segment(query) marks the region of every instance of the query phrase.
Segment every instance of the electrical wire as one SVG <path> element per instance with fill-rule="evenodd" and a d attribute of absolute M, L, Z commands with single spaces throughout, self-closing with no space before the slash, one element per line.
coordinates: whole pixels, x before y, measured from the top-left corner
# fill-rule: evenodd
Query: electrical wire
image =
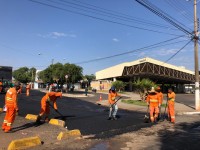
<path fill-rule="evenodd" d="M 39 4 L 49 7 L 57 9 L 64 11 L 70 12 L 71 13 L 80 15 L 94 19 L 99 20 L 106 22 L 107 22 L 120 25 L 129 27 L 141 30 L 152 32 L 156 33 L 165 34 L 176 36 L 181 36 L 179 35 L 178 35 L 171 33 L 159 31 L 145 28 L 140 27 L 126 24 L 125 23 L 121 23 L 119 22 L 106 19 L 90 15 L 79 12 L 74 11 L 66 9 L 67 8 L 62 8 L 57 6 L 45 3 L 33 0 L 29 0 L 29 1 Z"/>
<path fill-rule="evenodd" d="M 163 63 L 165 63 L 172 59 L 173 58 L 186 47 L 192 40 L 191 40 L 188 42 L 181 48 L 174 54 L 168 59 Z"/>
<path fill-rule="evenodd" d="M 94 59 L 89 60 L 75 63 L 76 64 L 83 64 L 87 63 L 94 62 L 102 60 L 111 58 L 119 56 L 128 54 L 140 51 L 142 50 L 156 48 L 162 46 L 173 44 L 181 42 L 184 42 L 182 41 L 175 42 L 168 44 L 170 43 L 166 44 L 164 43 L 166 43 L 179 38 L 181 37 L 177 37 L 172 39 L 167 40 L 154 44 L 147 46 L 137 49 L 122 53 L 109 56 L 100 58 Z M 162 44 L 164 45 L 159 45 Z"/>
<path fill-rule="evenodd" d="M 160 10 L 158 10 L 158 8 L 154 6 L 150 3 L 147 3 L 147 1 L 144 2 L 143 0 L 136 0 L 137 2 L 152 12 L 166 21 L 174 26 L 178 29 L 187 34 L 191 35 L 191 32 L 190 32 L 178 24 L 173 20 L 172 21 L 171 17 L 169 18 L 167 14 Z"/>

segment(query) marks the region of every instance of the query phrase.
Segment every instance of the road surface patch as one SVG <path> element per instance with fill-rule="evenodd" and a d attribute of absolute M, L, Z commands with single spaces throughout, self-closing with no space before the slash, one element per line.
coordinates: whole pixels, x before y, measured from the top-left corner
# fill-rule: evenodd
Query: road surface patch
<path fill-rule="evenodd" d="M 32 137 L 20 139 L 11 141 L 11 142 L 8 147 L 8 150 L 12 150 L 25 149 L 35 146 L 42 144 L 42 143 L 39 137 L 35 136 L 37 137 Z"/>
<path fill-rule="evenodd" d="M 77 137 L 81 136 L 81 134 L 80 130 L 76 129 L 74 130 L 72 130 L 64 132 L 60 132 L 58 136 L 57 137 L 58 140 L 69 139 L 67 138 Z"/>
<path fill-rule="evenodd" d="M 63 127 L 65 127 L 65 121 L 57 119 L 51 119 L 49 122 L 49 124 L 55 125 Z"/>
<path fill-rule="evenodd" d="M 29 120 L 37 120 L 38 115 L 28 114 L 27 114 L 25 118 Z"/>

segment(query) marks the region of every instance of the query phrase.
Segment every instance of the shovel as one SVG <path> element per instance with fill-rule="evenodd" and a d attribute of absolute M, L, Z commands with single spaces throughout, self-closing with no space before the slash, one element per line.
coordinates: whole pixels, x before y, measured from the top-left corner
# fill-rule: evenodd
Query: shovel
<path fill-rule="evenodd" d="M 51 103 L 48 104 L 54 109 L 55 113 L 56 112 L 61 116 L 57 117 L 55 117 L 59 119 L 60 117 L 60 119 L 65 121 L 66 120 L 66 116 L 63 116 L 58 110 L 56 111 Z"/>

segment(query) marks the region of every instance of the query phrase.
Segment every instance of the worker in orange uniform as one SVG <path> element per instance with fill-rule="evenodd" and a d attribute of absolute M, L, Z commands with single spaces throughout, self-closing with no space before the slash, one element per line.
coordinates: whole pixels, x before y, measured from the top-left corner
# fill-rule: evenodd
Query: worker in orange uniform
<path fill-rule="evenodd" d="M 168 90 L 168 95 L 167 93 L 168 99 L 168 117 L 171 123 L 175 123 L 175 107 L 174 109 L 175 105 L 175 99 L 176 95 L 172 90 L 170 87 Z"/>
<path fill-rule="evenodd" d="M 45 122 L 48 122 L 49 121 L 50 107 L 50 102 L 53 102 L 53 106 L 56 112 L 57 110 L 58 112 L 57 108 L 58 110 L 56 102 L 57 98 L 62 97 L 62 93 L 60 92 L 48 92 L 41 100 L 41 108 L 40 115 L 39 113 L 37 120 L 35 121 L 39 123 L 40 121 L 40 120 L 44 114 L 46 115 L 45 118 Z"/>
<path fill-rule="evenodd" d="M 158 86 L 156 89 L 156 91 L 158 95 L 161 99 L 161 104 L 162 106 L 164 96 L 163 95 L 162 91 L 161 93 L 161 88 Z M 159 110 L 158 119 L 162 118 L 161 117 L 161 107 L 159 107 Z"/>
<path fill-rule="evenodd" d="M 28 83 L 27 82 L 26 91 L 26 96 L 29 96 L 30 94 L 31 85 Z"/>
<path fill-rule="evenodd" d="M 19 94 L 23 93 L 22 92 L 22 85 L 20 83 L 20 87 L 18 91 L 16 92 Z"/>
<path fill-rule="evenodd" d="M 3 88 L 3 84 L 0 80 L 0 92 L 2 92 Z"/>
<path fill-rule="evenodd" d="M 110 119 L 114 120 L 117 120 L 116 116 L 118 109 L 118 107 L 116 101 L 116 97 L 117 97 L 121 96 L 116 92 L 115 87 L 111 87 L 111 89 L 109 91 L 108 97 L 108 101 L 110 105 L 109 117 L 108 120 L 112 120 Z"/>
<path fill-rule="evenodd" d="M 149 92 L 148 97 L 147 95 L 146 101 L 150 110 L 150 118 L 151 122 L 156 122 L 158 117 L 159 112 L 159 108 L 161 105 L 161 99 L 159 95 L 157 93 L 153 87 L 152 88 Z"/>
<path fill-rule="evenodd" d="M 17 96 L 17 91 L 18 91 L 20 87 L 19 83 L 16 83 L 13 88 L 12 86 L 7 92 L 5 97 L 5 101 L 6 113 L 2 126 L 2 131 L 3 129 L 5 133 L 12 131 L 11 130 L 11 126 L 13 123 L 15 119 L 16 114 L 18 111 Z"/>

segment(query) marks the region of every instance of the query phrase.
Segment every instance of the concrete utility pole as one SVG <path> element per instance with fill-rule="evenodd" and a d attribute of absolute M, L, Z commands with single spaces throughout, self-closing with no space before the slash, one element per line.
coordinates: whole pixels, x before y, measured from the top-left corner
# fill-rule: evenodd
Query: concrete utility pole
<path fill-rule="evenodd" d="M 194 51 L 195 67 L 195 106 L 196 110 L 200 110 L 200 104 L 199 93 L 200 95 L 199 90 L 199 71 L 198 56 L 198 38 L 199 40 L 198 33 L 198 29 L 197 14 L 197 2 L 198 1 L 194 0 Z"/>

